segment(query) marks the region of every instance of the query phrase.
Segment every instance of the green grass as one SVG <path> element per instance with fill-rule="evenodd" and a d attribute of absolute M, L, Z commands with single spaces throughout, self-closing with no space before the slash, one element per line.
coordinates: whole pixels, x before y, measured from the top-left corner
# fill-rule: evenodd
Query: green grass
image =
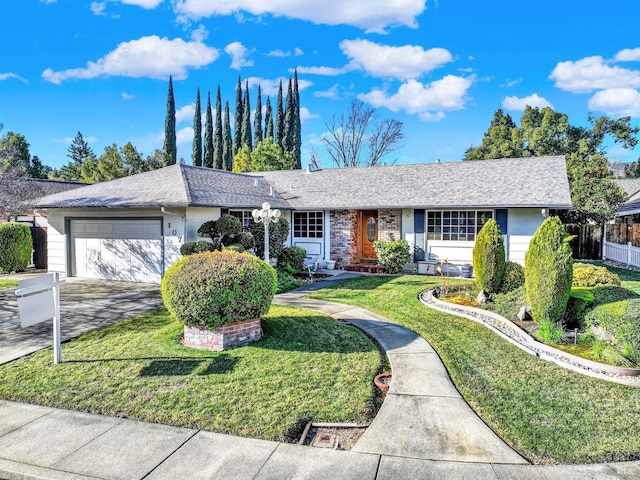
<path fill-rule="evenodd" d="M 400 277 L 361 277 L 312 294 L 313 298 L 336 301 L 366 308 L 395 320 L 416 332 L 432 344 L 442 359 L 457 388 L 475 411 L 500 437 L 531 461 L 569 463 L 586 463 L 640 459 L 640 388 L 617 384 L 581 375 L 528 355 L 475 322 L 436 311 L 422 305 L 416 297 L 421 290 L 439 285 L 442 280 L 432 277 L 404 276 Z"/>
<path fill-rule="evenodd" d="M 368 422 L 375 413 L 375 393 L 372 381 L 381 364 L 381 355 L 371 341 L 361 332 L 353 327 L 338 324 L 330 318 L 313 312 L 274 305 L 263 323 L 265 338 L 248 346 L 220 353 L 200 351 L 178 345 L 183 326 L 174 320 L 162 309 L 95 331 L 62 345 L 63 364 L 53 366 L 50 348 L 0 367 L 0 398 L 82 411 L 272 440 L 292 441 L 297 437 L 308 420 L 332 422 Z"/>
<path fill-rule="evenodd" d="M 5 279 L 0 279 L 0 289 L 16 288 L 18 285 L 18 281 Z"/>

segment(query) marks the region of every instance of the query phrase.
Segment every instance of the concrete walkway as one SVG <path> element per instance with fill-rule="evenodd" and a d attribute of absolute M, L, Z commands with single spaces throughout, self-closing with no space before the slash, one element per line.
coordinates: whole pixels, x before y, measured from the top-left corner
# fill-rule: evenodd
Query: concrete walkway
<path fill-rule="evenodd" d="M 276 303 L 315 309 L 352 322 L 367 331 L 386 349 L 392 364 L 393 379 L 389 393 L 377 417 L 351 452 L 343 452 L 246 438 L 22 404 L 0 400 L 0 479 L 244 479 L 402 479 L 425 478 L 450 479 L 640 479 L 640 462 L 634 462 L 576 466 L 531 466 L 499 439 L 469 408 L 453 386 L 437 355 L 423 339 L 393 322 L 362 309 L 301 298 L 308 292 L 347 278 L 341 277 L 312 284 L 300 290 L 277 296 Z"/>

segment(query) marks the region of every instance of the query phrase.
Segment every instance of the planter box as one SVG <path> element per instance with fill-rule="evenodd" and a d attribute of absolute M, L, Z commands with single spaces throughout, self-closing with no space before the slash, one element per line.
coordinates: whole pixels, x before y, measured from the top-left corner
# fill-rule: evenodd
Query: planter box
<path fill-rule="evenodd" d="M 246 345 L 262 338 L 261 318 L 255 318 L 249 320 L 236 322 L 221 326 L 214 330 L 211 330 L 203 326 L 191 326 L 185 325 L 184 330 L 184 345 L 190 347 L 198 349 L 214 351 L 222 351 Z"/>

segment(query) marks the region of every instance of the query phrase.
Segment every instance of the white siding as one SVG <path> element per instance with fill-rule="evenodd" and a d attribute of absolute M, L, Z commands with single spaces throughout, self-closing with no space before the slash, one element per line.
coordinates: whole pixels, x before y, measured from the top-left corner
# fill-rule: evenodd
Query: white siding
<path fill-rule="evenodd" d="M 61 274 L 62 277 L 67 276 L 67 264 L 66 259 L 67 255 L 66 248 L 66 236 L 64 233 L 64 218 L 59 212 L 53 211 L 48 213 L 47 241 L 48 273 L 56 272 Z"/>
<path fill-rule="evenodd" d="M 507 218 L 508 230 L 508 234 L 505 239 L 505 246 L 507 250 L 507 259 L 524 265 L 525 255 L 528 249 L 530 241 L 536 230 L 544 220 L 540 209 L 534 208 L 528 209 L 509 209 Z"/>
<path fill-rule="evenodd" d="M 216 208 L 190 207 L 186 209 L 186 223 L 184 237 L 181 243 L 191 242 L 201 240 L 197 235 L 197 232 L 201 225 L 206 222 L 219 219 L 221 215 L 221 208 Z"/>

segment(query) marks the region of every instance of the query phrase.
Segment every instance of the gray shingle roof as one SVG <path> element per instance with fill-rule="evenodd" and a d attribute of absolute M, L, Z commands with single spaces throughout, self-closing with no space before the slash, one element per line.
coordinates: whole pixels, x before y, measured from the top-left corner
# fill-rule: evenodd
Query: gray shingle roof
<path fill-rule="evenodd" d="M 640 178 L 617 178 L 616 183 L 625 191 L 627 198 L 624 204 L 619 208 L 617 213 L 620 215 L 635 213 L 640 207 Z"/>
<path fill-rule="evenodd" d="M 114 208 L 156 206 L 215 206 L 231 208 L 253 208 L 268 200 L 273 207 L 299 209 L 347 209 L 412 208 L 532 207 L 571 208 L 564 156 L 548 157 L 374 167 L 317 170 L 311 173 L 295 170 L 241 174 L 177 164 L 165 168 L 44 197 L 39 202 L 41 208 L 109 207 Z M 276 195 L 270 196 L 270 186 L 275 187 Z"/>

